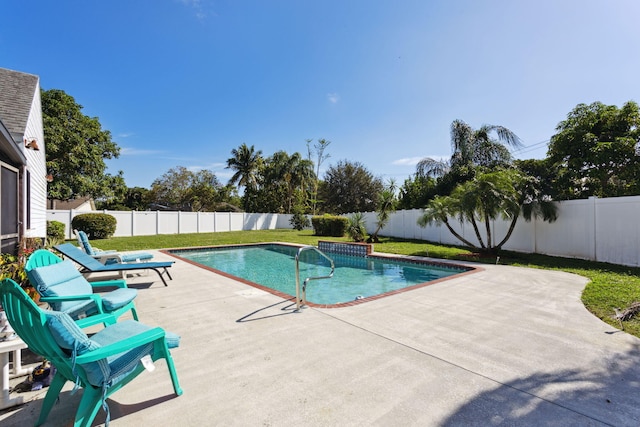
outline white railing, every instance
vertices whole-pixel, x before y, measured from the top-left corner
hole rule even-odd
[[[504,249],[528,253],[537,253],[607,262],[631,266],[640,266],[640,196],[598,199],[594,198],[559,202],[559,216],[557,222],[549,223],[538,220],[527,222],[520,218],[510,240],[505,244]],[[221,212],[101,211],[113,215],[118,220],[115,236],[124,236],[274,229],[292,229],[289,214],[225,213]],[[393,212],[387,226],[381,231],[380,235],[457,245],[462,244],[443,226],[432,225],[424,228],[417,226],[417,219],[423,212],[418,209]],[[52,210],[47,212],[47,219],[64,223],[66,236],[72,239],[71,220],[75,215],[87,212]],[[492,223],[492,233],[497,243],[505,236],[509,225],[506,221],[499,220]],[[473,242],[477,239],[470,225],[453,221],[451,225],[463,236]],[[368,233],[375,231],[375,212],[364,213]]]

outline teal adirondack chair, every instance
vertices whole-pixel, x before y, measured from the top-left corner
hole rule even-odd
[[[41,310],[12,279],[4,279],[0,284],[0,300],[11,325],[20,338],[26,343],[31,351],[45,358],[55,366],[56,373],[43,402],[39,417],[35,425],[39,426],[45,422],[65,383],[71,381],[83,388],[82,397],[75,416],[74,426],[90,426],[101,407],[106,411],[106,425],[110,418],[106,399],[146,370],[141,360],[148,356],[153,361],[165,358],[174,390],[177,396],[182,394],[170,349],[179,345],[179,337],[158,327],[149,327],[131,319],[110,325],[89,338],[66,313]]]
[[[29,258],[25,266],[25,270],[32,285],[41,296],[41,301],[49,303],[53,310],[64,312],[70,315],[75,320],[84,319],[82,327],[92,323],[103,323],[103,317],[94,315],[110,314],[114,316],[106,317],[107,321],[113,321],[130,310],[134,319],[139,320],[133,300],[137,295],[137,290],[128,288],[125,280],[114,280],[95,282],[89,282],[70,261],[61,259],[48,250],[41,249],[35,251]],[[116,287],[117,289],[101,295],[93,292],[95,287]]]

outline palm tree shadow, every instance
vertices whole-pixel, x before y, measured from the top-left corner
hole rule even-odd
[[[607,362],[607,369],[597,371],[590,367],[576,370],[566,370],[549,373],[539,373],[499,385],[495,389],[481,393],[464,404],[441,425],[450,427],[463,425],[470,426],[503,425],[532,426],[550,425],[567,426],[600,425],[633,426],[640,425],[640,397],[637,386],[640,382],[640,345],[636,345],[633,349]]]
[[[265,307],[261,308],[250,313],[236,320],[237,323],[241,323],[253,321],[260,320],[292,314],[296,314],[295,307],[295,303],[291,303],[280,308],[280,313],[271,314],[253,318],[256,315],[265,311],[286,303],[293,301],[296,298],[290,298]]]

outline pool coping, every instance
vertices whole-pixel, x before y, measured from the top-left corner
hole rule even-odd
[[[426,282],[360,299],[332,304],[321,304],[305,301],[305,306],[316,308],[340,308],[349,307],[422,288],[467,275],[483,271],[482,267],[447,260],[411,255],[392,254],[373,251],[365,257],[408,262],[418,264],[428,264],[448,268],[461,268],[467,270],[456,274]],[[283,245],[299,248],[312,245],[297,244],[286,242],[262,242],[258,243],[246,243],[175,248],[164,249],[159,251],[190,264],[259,289],[287,300],[296,300],[296,297],[225,272],[193,261],[180,256],[176,253],[202,249],[228,248],[254,246]]]

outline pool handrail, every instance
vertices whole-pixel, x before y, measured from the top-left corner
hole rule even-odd
[[[309,281],[323,279],[332,278],[334,273],[335,269],[334,261],[316,247],[311,245],[307,245],[299,248],[296,254],[295,260],[296,262],[296,311],[300,311],[301,308],[306,305],[306,286]],[[302,252],[307,250],[315,250],[319,254],[330,262],[331,267],[331,271],[329,275],[325,276],[312,277],[308,277],[304,280],[304,284],[302,288],[302,299],[300,296],[300,279],[299,258]]]

